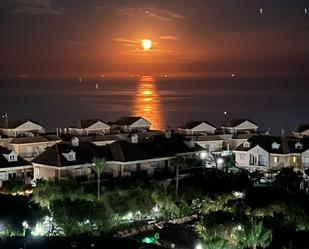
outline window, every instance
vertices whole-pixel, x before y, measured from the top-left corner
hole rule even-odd
[[[39,176],[40,172],[40,169],[39,168],[35,168],[35,175]]]
[[[240,159],[241,160],[245,160],[245,155],[247,154],[242,153],[240,155],[239,153]]]
[[[276,155],[274,158],[274,163],[278,163],[279,161],[279,159]]]
[[[248,142],[244,142],[243,145],[244,148],[250,148],[250,142],[246,141]]]
[[[81,176],[82,172],[82,170],[80,169],[76,169],[76,176]]]
[[[258,164],[261,166],[266,166],[267,162],[266,164],[266,156],[264,155],[258,155]]]
[[[273,142],[272,145],[272,149],[279,149],[280,148],[280,144],[275,142]]]
[[[257,156],[250,154],[250,165],[257,165]]]
[[[6,172],[0,172],[0,180],[6,180]]]
[[[293,163],[297,163],[297,161],[298,161],[296,156],[293,156]]]
[[[295,149],[302,149],[302,144],[299,142],[298,141],[295,145]]]

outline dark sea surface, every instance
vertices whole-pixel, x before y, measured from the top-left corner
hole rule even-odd
[[[274,134],[280,134],[282,127],[287,131],[291,131],[301,123],[309,123],[309,79],[301,78],[290,79],[250,78],[233,77],[221,79],[158,78],[148,77],[126,79],[84,79],[79,83],[79,79],[65,80],[33,80],[29,79],[5,80],[0,80],[0,114],[7,112],[10,118],[15,119],[30,118],[45,125],[49,131],[57,127],[67,127],[77,120],[87,118],[100,118],[106,121],[114,121],[119,117],[125,115],[140,115],[151,121],[154,129],[164,129],[168,126],[174,128],[191,120],[206,120],[219,126],[229,118],[249,118],[258,123],[263,130],[270,128]]]

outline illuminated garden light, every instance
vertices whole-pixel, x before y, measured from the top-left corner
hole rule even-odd
[[[195,249],[203,249],[202,245],[199,243],[195,246]]]

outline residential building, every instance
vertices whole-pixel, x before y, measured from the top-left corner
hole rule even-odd
[[[111,126],[105,122],[99,119],[85,119],[83,120],[79,120],[68,129],[70,134],[75,135],[87,135],[85,136],[92,135],[102,135],[109,134]]]
[[[131,136],[131,141],[125,140],[118,140],[110,144],[99,146],[89,142],[81,142],[78,138],[74,138],[71,142],[64,142],[56,144],[44,152],[33,160],[34,176],[35,179],[42,178],[47,179],[73,177],[74,178],[92,179],[94,178],[92,161],[94,157],[102,157],[106,159],[107,163],[104,173],[116,177],[130,176],[135,174],[152,175],[165,170],[174,170],[170,163],[173,158],[178,157],[192,158],[196,157],[199,158],[201,153],[205,151],[204,149],[194,143],[194,141],[183,141],[180,136],[167,137],[163,135],[154,136],[141,142],[138,141],[138,136],[135,134]]]
[[[6,148],[0,146],[0,187],[2,187],[4,182],[17,179],[18,180],[23,180],[26,184],[30,184],[30,182],[32,178],[33,172],[31,163],[30,163],[19,156],[13,151]]]
[[[57,136],[53,135],[40,135],[42,136],[24,137],[16,137],[11,140],[8,145],[8,148],[14,151],[20,156],[29,161],[30,161],[35,157],[42,153],[48,147],[50,147],[57,143],[61,142],[61,138]]]
[[[145,119],[141,117],[137,116],[138,117],[123,117],[114,122],[112,126],[113,129],[118,129],[122,132],[128,133],[133,132],[145,132],[150,130],[151,124],[150,122]]]
[[[40,124],[31,120],[23,120],[15,121],[6,119],[1,123],[0,128],[0,133],[1,133],[9,137],[28,136],[32,136],[36,134],[43,134],[45,131],[44,127]]]
[[[308,140],[302,139],[298,139],[291,137],[277,137],[266,135],[257,135],[250,138],[245,142],[239,146],[234,150],[236,157],[236,161],[238,166],[253,169],[261,169],[270,168],[279,169],[283,167],[292,167],[297,168],[304,167],[307,161],[309,164],[309,150],[307,153],[309,142],[308,144]]]
[[[190,121],[183,126],[178,128],[178,132],[181,134],[188,135],[201,135],[214,134],[217,128],[213,125],[210,123],[206,121]]]
[[[249,119],[233,119],[222,125],[222,130],[227,133],[256,133],[258,129],[258,125],[256,123]]]

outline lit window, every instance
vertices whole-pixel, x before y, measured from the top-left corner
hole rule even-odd
[[[279,161],[279,159],[276,155],[274,158],[274,163],[278,163]]]
[[[297,157],[295,156],[293,156],[293,163],[297,163]]]

